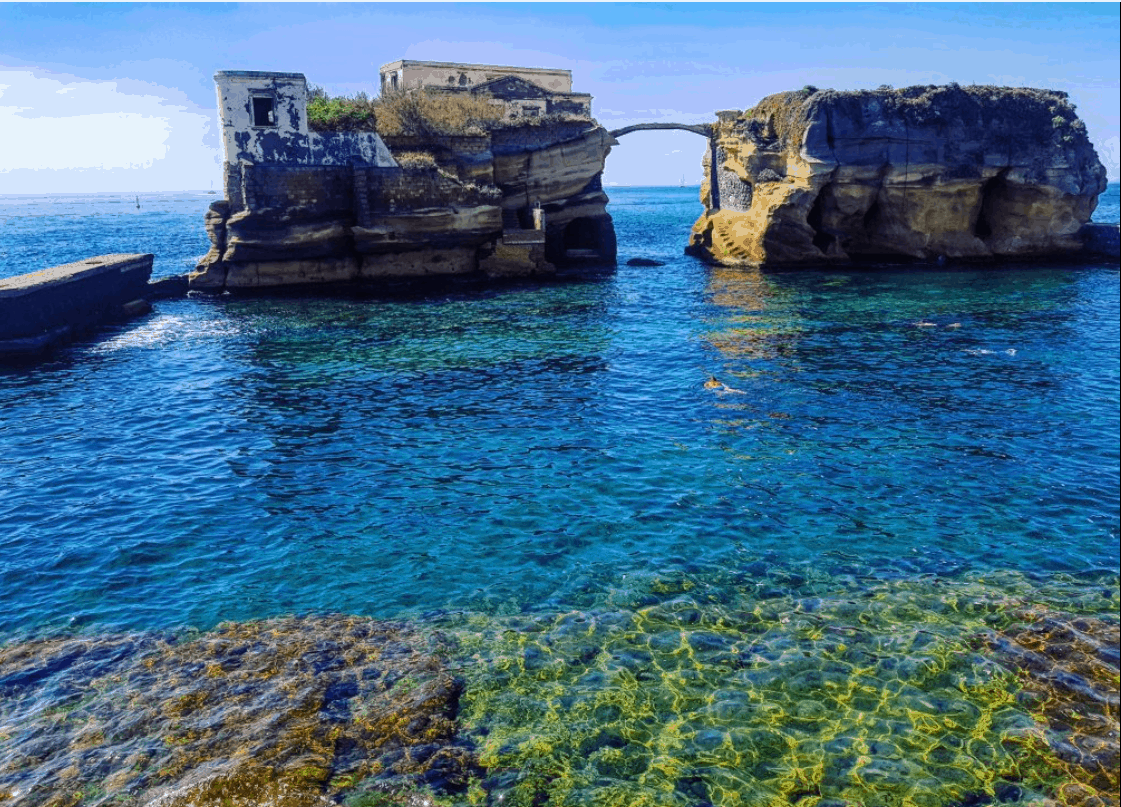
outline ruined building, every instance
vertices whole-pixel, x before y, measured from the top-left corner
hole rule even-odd
[[[507,118],[534,117],[561,113],[591,115],[591,98],[588,93],[572,93],[572,76],[570,70],[404,60],[399,60],[382,66],[380,72],[382,94],[423,89],[452,93],[464,93],[486,98],[496,105],[504,106]]]
[[[613,137],[587,116],[520,122],[531,113],[521,111],[488,129],[449,135],[398,137],[387,143],[374,131],[312,131],[308,126],[306,77],[299,73],[220,71],[215,76],[223,143],[225,199],[212,205],[205,220],[212,247],[190,278],[191,288],[213,290],[378,280],[389,278],[474,274],[492,276],[548,274],[564,263],[578,261],[615,262],[615,237],[600,178]],[[518,99],[514,88],[530,84],[519,75],[470,74],[470,80],[486,79],[475,87],[508,88],[511,100],[494,97],[495,103],[542,103],[537,114],[548,114],[567,98],[591,98],[572,93],[569,71],[524,70],[527,75],[556,74],[552,90],[533,84],[542,97]],[[429,155],[430,160],[400,166],[392,150]],[[398,81],[414,81],[402,66]]]

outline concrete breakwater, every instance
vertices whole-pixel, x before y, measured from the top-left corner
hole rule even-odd
[[[112,254],[98,256],[10,278],[0,279],[0,357],[34,354],[108,321],[126,318],[147,312],[153,291],[149,283],[153,262],[153,254]]]

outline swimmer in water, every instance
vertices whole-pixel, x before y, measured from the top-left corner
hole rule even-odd
[[[747,394],[742,390],[731,388],[722,382],[718,381],[715,377],[710,375],[709,379],[704,384],[704,388],[707,389],[722,393],[726,393]]]

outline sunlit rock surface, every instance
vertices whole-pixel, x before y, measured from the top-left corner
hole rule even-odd
[[[701,805],[944,807],[992,804],[1083,807],[1117,807],[1117,577],[1040,580],[1005,571],[963,576],[839,580],[811,570],[751,562],[723,577],[682,573],[645,575],[583,606],[508,613],[437,612],[411,623],[334,616],[229,624],[203,634],[66,637],[12,642],[0,647],[0,804],[24,806],[280,807],[474,807],[601,805],[612,807],[697,807]]]
[[[453,792],[464,787],[474,763],[470,749],[456,742],[456,715],[461,684],[440,662],[437,645],[402,625],[343,616],[232,624],[182,641],[156,635],[48,639],[0,647],[0,804],[33,807],[140,804],[156,807],[259,807],[305,807],[335,803],[333,797],[365,780],[371,792],[382,785],[401,791],[429,786]]]
[[[1119,751],[1119,626],[1097,619],[1038,609],[1018,613],[1019,621],[989,641],[998,656],[1021,670],[1023,688],[1016,698],[1031,710],[1046,727],[1035,750],[1045,756],[1044,748],[1050,749],[1055,771],[1055,791],[1063,805],[1116,805],[1121,783],[1121,755]]]
[[[914,260],[1018,258],[1067,254],[1081,250],[1080,228],[1088,221],[1106,184],[1105,171],[1065,93],[1045,90],[953,85],[846,92],[810,88],[769,96],[747,112],[720,112],[705,167],[702,200],[707,210],[693,228],[690,251],[719,263],[782,266],[873,260]]]

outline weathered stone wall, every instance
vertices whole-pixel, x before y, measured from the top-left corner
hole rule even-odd
[[[566,141],[580,139],[596,127],[586,121],[562,121],[553,123],[501,128],[491,134],[492,150],[497,155],[507,155],[522,152],[535,151],[550,147]]]
[[[307,164],[309,147],[306,109],[307,89],[305,76],[298,73],[273,73],[254,71],[218,71],[215,80],[225,164],[226,198],[238,208],[242,205],[239,168],[241,164]],[[259,126],[254,122],[253,97],[269,98],[274,107],[274,124]]]
[[[494,188],[463,184],[435,168],[420,168],[394,171],[378,169],[355,169],[365,173],[371,211],[387,211],[391,212],[462,206],[497,205],[501,198],[501,193]]]
[[[310,218],[349,214],[354,207],[352,169],[347,166],[269,166],[242,165],[241,170],[244,203],[241,209],[260,212],[273,211],[284,211],[286,215]]]
[[[728,168],[728,155],[725,149],[711,140],[710,153],[705,157],[711,175],[715,173],[715,186],[712,199],[715,206],[722,210],[745,212],[751,208],[753,187],[750,181],[745,181],[736,173]],[[710,169],[714,163],[716,167],[715,172]]]
[[[389,150],[377,133],[368,131],[310,131],[309,136],[309,152],[308,163],[312,165],[344,165],[353,164],[392,167],[396,165]]]
[[[1042,90],[948,86],[859,92],[803,91],[769,96],[753,109],[739,114],[722,113],[714,129],[714,153],[707,162],[702,198],[707,210],[694,227],[689,250],[717,262],[762,265],[791,265],[862,260],[990,259],[1075,253],[1082,248],[1077,232],[1089,219],[1106,179],[1104,170],[1064,93]]]
[[[388,149],[375,131],[310,132],[308,127],[306,78],[301,74],[248,71],[219,71],[215,76],[224,155],[225,197],[236,211],[252,205],[245,200],[242,170],[244,166],[325,166],[361,164],[391,167],[396,165]],[[257,121],[255,99],[266,103],[272,110],[265,122]]]

